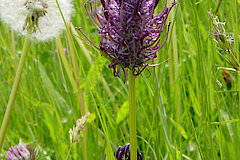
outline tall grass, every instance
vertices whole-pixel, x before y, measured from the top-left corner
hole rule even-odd
[[[230,72],[236,78],[231,89],[227,89],[219,67],[230,67],[219,55],[218,50],[212,38],[212,25],[207,14],[210,9],[219,16],[220,21],[226,21],[226,31],[234,34],[236,51],[239,55],[239,0],[210,0],[206,1],[186,0],[179,0],[179,4],[171,14],[170,19],[172,23],[167,45],[158,52],[158,59],[152,63],[166,62],[153,67],[148,67],[149,71],[145,70],[142,75],[136,79],[137,137],[138,148],[143,155],[143,160],[168,159],[172,160],[179,159],[216,159],[238,160],[240,156],[239,149],[240,140],[238,135],[240,131],[239,118],[240,113],[239,104],[239,80],[237,72]],[[29,49],[29,55],[26,62],[13,111],[1,152],[0,159],[3,159],[6,150],[11,146],[18,143],[20,138],[23,142],[33,145],[39,150],[39,158],[61,160],[66,158],[69,151],[68,159],[74,159],[103,160],[106,153],[108,159],[113,159],[113,152],[120,146],[130,142],[130,125],[128,117],[128,81],[124,85],[124,78],[119,79],[113,76],[112,70],[108,68],[109,61],[103,58],[98,51],[77,38],[75,34],[80,34],[69,27],[69,33],[63,33],[55,40],[40,44],[33,43]],[[24,41],[24,37],[20,37],[14,33],[4,24],[0,22],[0,105],[0,119],[3,119],[14,78]],[[81,26],[83,31],[95,44],[99,44],[99,35],[84,10],[84,1],[74,1],[75,13],[72,19],[72,24],[76,27]],[[92,113],[93,120],[88,123],[85,131],[80,138],[80,144],[74,143],[70,149],[69,130],[74,124],[76,120],[88,112]],[[165,2],[161,0],[155,12],[160,12]],[[216,82],[216,78],[223,85],[220,89]],[[63,52],[62,48],[66,48],[68,52]]]

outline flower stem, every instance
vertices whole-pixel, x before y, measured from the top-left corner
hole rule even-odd
[[[17,70],[13,85],[9,99],[5,113],[1,127],[0,134],[0,150],[1,150],[4,139],[7,129],[10,118],[12,111],[13,107],[16,97],[17,92],[21,77],[25,61],[27,55],[30,42],[30,37],[29,33],[26,37],[24,44],[23,52],[21,56],[19,64]]]
[[[129,71],[129,100],[130,122],[130,144],[131,156],[131,160],[137,160],[137,145],[136,128],[136,110],[135,93],[135,77],[132,72],[133,71]]]

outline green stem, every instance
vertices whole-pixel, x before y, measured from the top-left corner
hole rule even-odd
[[[21,77],[25,61],[27,55],[30,42],[30,35],[27,35],[25,40],[24,45],[23,52],[18,66],[16,74],[13,85],[9,99],[3,120],[0,132],[0,150],[1,150],[4,139],[7,129],[10,118],[12,111],[13,107],[16,97],[17,92]]]
[[[239,31],[238,18],[239,13],[238,6],[238,0],[234,0],[232,6],[236,6],[234,8],[234,39],[235,39],[234,46],[235,54],[237,58],[237,59],[238,64],[240,59],[239,54],[239,40],[238,36],[239,34],[238,29]],[[234,126],[235,143],[235,158],[236,160],[239,159],[239,155],[240,155],[238,151],[239,151],[239,137],[238,124],[237,122]],[[237,76],[238,82],[238,96],[239,94],[238,101],[238,105],[236,105],[236,111],[235,115],[236,119],[240,116],[240,111],[239,107],[240,103],[240,76],[238,72]],[[239,64],[238,66],[238,70],[240,68]],[[238,116],[238,112],[239,110],[239,114]]]
[[[69,158],[70,153],[73,145],[71,144],[66,157],[66,160],[70,159]]]
[[[135,93],[135,76],[134,76],[132,71],[129,71],[129,100],[130,122],[130,142],[131,156],[131,160],[137,160],[137,145],[136,128],[136,110]]]

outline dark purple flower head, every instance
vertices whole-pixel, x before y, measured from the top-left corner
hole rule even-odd
[[[90,11],[86,10],[90,18],[94,24],[98,29],[101,36],[100,45],[100,49],[108,56],[106,57],[112,61],[108,68],[113,68],[114,72],[114,76],[119,77],[119,73],[122,68],[126,79],[126,74],[129,69],[133,70],[133,75],[138,76],[145,69],[147,65],[147,61],[151,60],[157,57],[157,52],[163,47],[166,42],[169,31],[170,24],[168,25],[167,34],[163,43],[159,46],[160,41],[162,32],[165,27],[167,18],[173,6],[178,3],[174,0],[170,7],[167,7],[167,0],[163,9],[158,15],[154,15],[154,10],[157,5],[159,0],[100,0],[102,7],[102,11],[98,12],[96,8],[96,0],[95,3],[95,8],[91,1],[89,2],[90,7]],[[86,3],[85,6],[87,10],[86,6],[88,3]]]
[[[130,143],[126,144],[126,145],[122,147],[123,146],[118,147],[118,149],[116,151],[115,156],[115,160],[130,160]],[[143,160],[142,154],[138,152],[140,151],[137,149],[137,160]],[[106,160],[106,158],[104,159]]]

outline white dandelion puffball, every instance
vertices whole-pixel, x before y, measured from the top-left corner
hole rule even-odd
[[[9,25],[11,29],[15,30],[19,33],[23,35],[27,34],[29,28],[32,28],[32,32],[31,37],[36,40],[43,41],[53,38],[58,34],[59,34],[61,30],[65,29],[64,21],[63,20],[56,2],[56,0],[0,0],[0,16],[2,21]],[[67,23],[70,21],[72,10],[73,12],[73,6],[70,0],[58,0],[59,5],[65,19]]]

